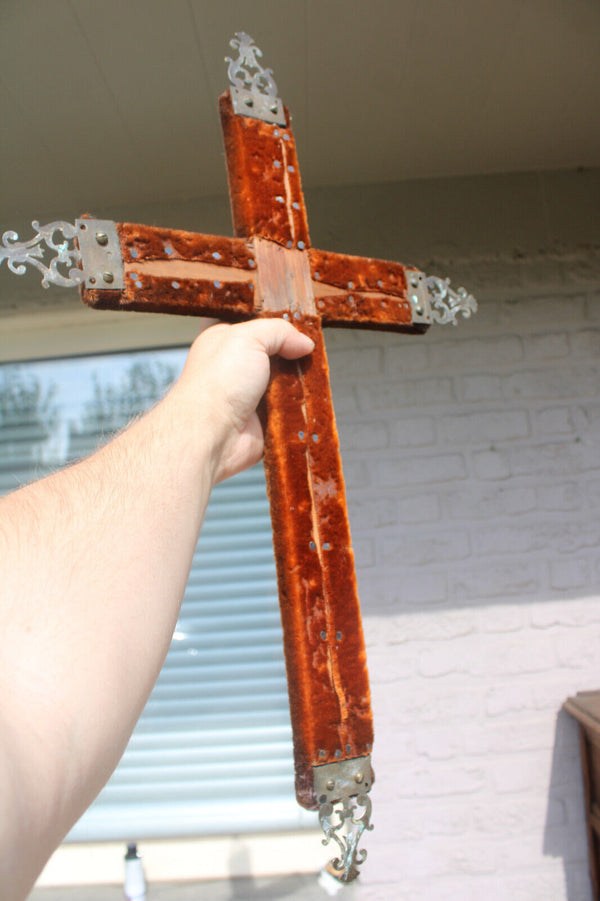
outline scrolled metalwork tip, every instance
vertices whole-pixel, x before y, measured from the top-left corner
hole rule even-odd
[[[42,275],[42,286],[47,289],[51,283],[65,288],[80,285],[84,279],[84,274],[78,265],[81,261],[81,255],[74,239],[77,233],[75,224],[62,221],[55,221],[43,226],[33,220],[32,227],[38,234],[26,241],[20,241],[17,233],[9,230],[3,234],[0,249],[0,265],[5,259],[11,272],[18,275],[25,274],[28,265],[37,269]],[[56,255],[44,263],[45,247]]]
[[[360,873],[359,868],[367,858],[367,851],[358,847],[363,831],[370,831],[374,828],[370,821],[372,807],[370,798],[366,793],[353,798],[343,799],[337,804],[326,802],[319,807],[319,818],[325,837],[322,842],[325,846],[333,839],[337,844],[341,853],[330,861],[326,870],[339,881],[345,883],[354,881]],[[337,817],[337,823],[333,820]]]
[[[243,32],[237,32],[230,44],[238,53],[237,59],[226,57],[225,60],[228,64],[228,76],[232,86],[272,97],[277,97],[277,88],[271,69],[265,69],[258,60],[262,57],[262,52],[251,36]]]
[[[330,861],[326,868],[327,872],[341,883],[353,882],[359,874],[359,868],[367,858],[367,851],[358,847],[363,833],[374,829],[370,821],[372,806],[368,792],[374,780],[369,756],[314,767],[315,788],[319,804],[318,816],[324,835],[322,845],[328,845],[332,839],[338,846],[340,853]]]
[[[236,59],[225,57],[225,61],[228,65],[228,75],[230,83],[230,93],[235,113],[279,125],[287,125],[282,103],[278,96],[277,86],[271,69],[264,68],[259,61],[262,57],[262,52],[251,37],[246,32],[237,32],[229,44],[239,53]]]
[[[461,314],[464,318],[468,318],[479,309],[476,299],[462,287],[455,290],[450,287],[450,278],[443,279],[436,276],[427,276],[425,282],[429,295],[433,322],[444,325],[450,323],[457,326],[456,316]]]

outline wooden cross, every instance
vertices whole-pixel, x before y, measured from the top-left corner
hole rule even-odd
[[[346,882],[356,875],[358,837],[369,825],[373,729],[367,668],[338,441],[322,329],[329,326],[423,333],[432,321],[454,321],[458,311],[468,316],[477,305],[462,289],[455,294],[441,279],[427,279],[414,266],[312,249],[290,115],[280,102],[270,70],[263,70],[258,61],[259,51],[248,36],[240,32],[231,43],[240,52],[237,60],[228,60],[231,88],[219,100],[225,142],[235,239],[132,224],[81,218],[75,226],[84,272],[71,270],[70,277],[82,283],[82,300],[91,307],[215,317],[232,323],[265,316],[286,318],[315,341],[314,353],[300,362],[275,359],[265,401],[265,469],[272,519],[294,745],[297,801],[305,808],[318,810],[327,841],[333,837],[343,853],[333,864],[339,878]],[[342,838],[342,827],[350,824],[350,837]],[[335,803],[341,804],[336,824],[333,817]],[[72,259],[63,248],[63,263]],[[46,231],[62,226],[54,222]]]

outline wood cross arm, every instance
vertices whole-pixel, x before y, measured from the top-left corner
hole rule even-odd
[[[232,215],[236,236],[257,235],[289,249],[293,247],[304,250],[310,246],[307,216],[289,110],[283,107],[286,124],[279,127],[266,126],[260,119],[237,115],[234,111],[229,90],[218,98],[227,161]]]
[[[411,279],[419,276],[418,270],[396,262],[329,252],[312,248],[308,251],[316,308],[323,326],[349,327],[356,326],[364,328],[420,333],[427,330],[429,323],[415,318],[415,304],[410,301],[409,288]]]
[[[244,239],[198,234],[185,231],[127,223],[103,223],[114,227],[116,238],[110,233],[114,255],[120,259],[111,259],[109,277],[120,279],[113,291],[103,279],[103,266],[99,267],[97,274],[87,278],[81,287],[83,302],[97,309],[117,309],[213,317],[232,322],[248,319],[254,315],[256,274],[256,264],[251,246]],[[92,241],[102,240],[113,229],[98,227],[94,219],[81,219],[78,225],[87,224],[95,231]]]

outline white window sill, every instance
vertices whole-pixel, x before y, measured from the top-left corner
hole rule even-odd
[[[151,884],[148,888],[148,899],[152,901],[231,901],[238,898],[247,901],[276,901],[281,898],[290,901],[323,901],[328,896],[332,897],[343,891],[344,901],[359,897],[356,884],[343,886],[331,880],[325,886],[316,872],[309,875],[277,876],[257,879],[235,878],[218,881]],[[123,901],[123,886],[85,886],[77,888],[60,889],[44,888],[35,889],[28,901]]]
[[[138,848],[143,860],[147,881],[153,883],[162,883],[177,880],[226,880],[232,878],[257,878],[319,872],[336,850],[323,847],[321,830],[304,830],[300,832],[262,835],[247,835],[175,840],[148,840],[139,843]],[[92,886],[123,884],[123,860],[126,848],[124,842],[108,842],[95,844],[65,844],[59,847],[46,866],[37,883],[38,888],[87,885]]]

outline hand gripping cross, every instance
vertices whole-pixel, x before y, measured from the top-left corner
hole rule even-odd
[[[28,262],[43,271],[44,283],[81,284],[83,302],[98,309],[119,309],[214,317],[231,322],[260,317],[284,317],[315,340],[312,357],[299,362],[273,360],[272,377],[265,399],[265,467],[271,508],[294,744],[297,800],[304,808],[318,809],[326,840],[335,839],[341,851],[331,867],[342,882],[354,879],[367,852],[357,852],[359,837],[369,826],[373,730],[366,659],[339,450],[322,328],[328,326],[368,328],[422,334],[433,321],[455,323],[457,313],[469,316],[477,304],[463,289],[453,292],[445,281],[397,263],[334,253],[311,248],[290,115],[279,100],[271,71],[263,69],[257,59],[261,54],[247,34],[239,33],[231,43],[240,56],[228,60],[231,88],[219,99],[226,151],[235,239],[82,217],[73,225],[57,222],[41,228],[34,222],[38,237],[21,244],[13,232],[5,233],[0,255],[20,275]],[[48,267],[43,264],[40,244],[44,240],[58,255]],[[58,244],[54,235],[62,230],[64,241]]]

